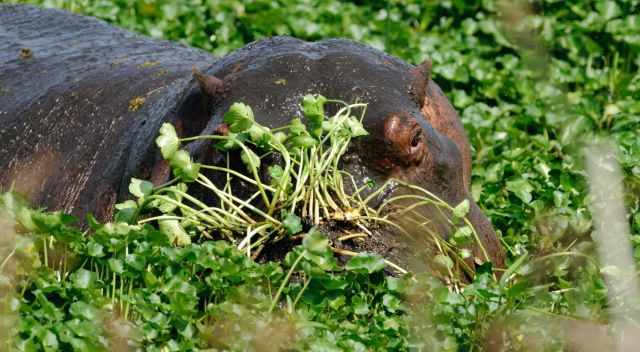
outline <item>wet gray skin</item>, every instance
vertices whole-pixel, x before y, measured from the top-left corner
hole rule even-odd
[[[153,40],[111,27],[101,21],[60,11],[20,5],[0,5],[0,185],[4,189],[14,186],[27,194],[35,204],[80,215],[91,211],[101,220],[109,219],[114,203],[126,198],[128,181],[133,176],[161,182],[168,176],[166,164],[161,161],[154,145],[155,136],[162,122],[173,122],[182,136],[213,133],[222,121],[222,116],[233,102],[243,102],[251,106],[259,123],[271,127],[282,126],[301,114],[299,103],[305,94],[312,93],[349,102],[368,103],[364,124],[370,135],[356,140],[342,165],[362,183],[372,178],[379,185],[391,177],[413,182],[431,191],[453,206],[466,198],[471,202],[470,218],[496,266],[504,266],[504,256],[493,228],[468,194],[470,175],[470,149],[456,113],[435,83],[429,79],[429,65],[416,67],[368,46],[345,40],[328,40],[312,43],[286,37],[277,37],[253,43],[219,60],[199,50],[164,41]],[[222,86],[202,85],[190,75],[193,66],[222,81]],[[196,159],[215,161],[219,156],[201,144],[188,145]]]
[[[128,197],[127,185],[132,176],[149,178],[157,157],[154,139],[161,124],[167,120],[183,127],[185,133],[196,134],[206,122],[198,120],[199,115],[208,118],[202,111],[201,96],[190,94],[193,83],[191,69],[193,65],[205,67],[215,60],[209,53],[167,41],[154,40],[119,29],[93,18],[71,14],[65,11],[18,5],[0,5],[0,189],[6,190],[12,187],[26,195],[34,205],[74,214],[83,219],[86,212],[93,212],[101,221],[111,217],[114,202]]]

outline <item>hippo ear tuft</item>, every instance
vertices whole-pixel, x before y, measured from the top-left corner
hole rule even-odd
[[[199,85],[201,92],[206,95],[211,97],[215,96],[221,92],[223,85],[223,81],[216,77],[211,75],[204,74],[200,71],[194,66],[193,66],[192,70],[194,78],[196,79]]]

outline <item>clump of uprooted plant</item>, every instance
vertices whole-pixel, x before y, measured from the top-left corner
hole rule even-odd
[[[401,217],[403,222],[410,221],[412,228],[419,228],[421,233],[427,233],[435,251],[435,264],[441,267],[448,278],[455,279],[455,273],[472,271],[465,260],[472,255],[466,246],[474,241],[484,250],[473,227],[465,218],[469,205],[466,201],[454,208],[423,188],[396,180],[390,180],[377,187],[369,181],[359,187],[353,176],[340,168],[340,160],[347,150],[351,140],[368,134],[362,123],[367,104],[329,100],[319,95],[306,95],[301,102],[306,124],[299,118],[293,118],[288,125],[272,129],[258,123],[251,108],[243,103],[233,103],[223,119],[229,130],[225,135],[204,135],[180,138],[171,124],[164,124],[156,141],[163,157],[171,167],[174,178],[162,186],[155,187],[148,181],[133,179],[129,187],[130,192],[137,198],[117,205],[116,220],[140,224],[156,222],[161,230],[171,236],[174,243],[180,245],[189,244],[194,236],[226,238],[254,259],[266,245],[303,232],[303,219],[311,226],[337,220],[350,223],[360,230],[358,234],[345,234],[366,237],[372,226],[383,225],[391,230],[409,235],[404,227],[393,220]],[[210,141],[218,152],[226,154],[226,166],[197,163],[180,145],[199,140]],[[425,218],[417,209],[425,205],[437,208],[457,231],[446,241],[429,227],[430,219]],[[388,198],[376,208],[369,206],[371,200],[390,189],[401,186],[411,192]],[[238,181],[250,187],[252,193],[248,197],[235,194],[233,185]],[[213,201],[205,201],[188,189],[193,186],[211,193]],[[247,171],[230,167],[231,154],[238,153]],[[324,107],[326,103],[337,104],[337,112],[331,116],[326,116]],[[332,247],[334,252],[354,257],[358,253]],[[393,262],[385,262],[396,271],[402,273],[408,272]],[[403,206],[393,206],[401,202]]]

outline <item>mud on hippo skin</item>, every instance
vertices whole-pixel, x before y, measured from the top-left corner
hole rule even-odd
[[[344,159],[343,167],[356,176],[361,185],[373,178],[378,185],[391,177],[415,183],[429,190],[453,206],[466,199],[470,202],[469,219],[477,230],[490,259],[498,267],[504,266],[504,254],[492,226],[469,195],[471,163],[470,147],[457,114],[436,83],[430,79],[431,65],[427,62],[416,67],[368,46],[346,40],[333,39],[312,43],[288,37],[276,37],[252,43],[218,61],[204,74],[195,72],[202,91],[210,97],[210,119],[204,133],[213,133],[221,125],[223,116],[233,102],[242,102],[251,106],[258,122],[271,128],[286,125],[294,117],[301,116],[300,101],[305,94],[314,93],[349,102],[363,102],[368,104],[363,124],[371,135],[356,139]],[[477,246],[473,248],[478,259],[486,258]],[[192,151],[203,150],[203,143],[191,147]]]

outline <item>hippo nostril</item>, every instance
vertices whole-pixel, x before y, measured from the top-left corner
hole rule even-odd
[[[393,164],[389,158],[384,158],[380,160],[379,160],[377,164],[383,170],[389,170],[392,168]]]

